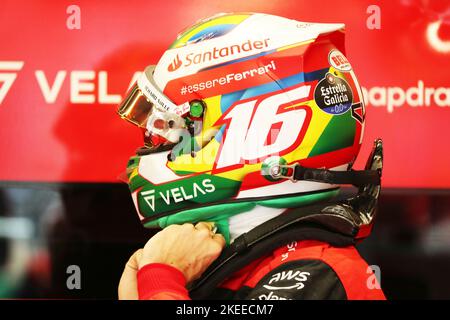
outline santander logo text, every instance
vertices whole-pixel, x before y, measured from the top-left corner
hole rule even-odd
[[[229,56],[238,55],[245,52],[250,52],[256,50],[260,50],[268,47],[270,38],[265,38],[267,39],[251,41],[253,40],[247,40],[241,43],[229,45],[221,47],[217,47],[215,46],[210,49],[205,49],[200,51],[192,52],[188,53],[181,59],[178,53],[175,57],[168,66],[167,69],[170,72],[176,71],[182,66],[187,67],[193,65],[201,64]]]

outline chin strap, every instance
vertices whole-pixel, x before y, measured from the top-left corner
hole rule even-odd
[[[360,170],[337,171],[325,169],[310,168],[304,167],[299,164],[286,165],[278,164],[271,168],[270,173],[271,177],[275,180],[282,179],[288,179],[294,182],[301,181],[309,181],[333,184],[350,184],[358,187],[370,184],[380,185],[381,181],[381,170],[378,169]],[[286,174],[282,173],[286,172]]]
[[[319,169],[309,168],[303,167],[299,165],[295,165],[293,169],[292,180],[296,181],[301,180],[320,182],[328,183],[333,184],[350,184],[356,186],[360,186],[368,184],[379,184],[381,179],[380,171],[376,170],[365,170],[357,171],[353,170],[345,171],[335,171],[324,169]]]

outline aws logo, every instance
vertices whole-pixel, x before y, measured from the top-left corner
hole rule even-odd
[[[164,190],[162,191],[150,190],[142,192],[140,194],[150,209],[154,212],[157,210],[156,205],[160,199],[165,205],[169,206],[172,204],[178,203],[193,199],[206,194],[214,192],[216,188],[210,179],[204,179],[203,181],[196,183],[195,181],[190,187],[182,186]]]
[[[305,287],[305,283],[310,275],[310,272],[303,272],[299,270],[291,270],[287,271],[283,271],[275,274],[271,278],[267,284],[262,286],[269,290],[290,290],[294,289],[299,290],[303,289]]]
[[[14,82],[17,77],[18,72],[23,68],[24,62],[22,61],[0,61],[0,105],[4,99],[12,86]]]

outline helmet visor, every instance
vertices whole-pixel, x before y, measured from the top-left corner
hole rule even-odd
[[[149,148],[156,148],[165,145],[169,145],[177,143],[180,137],[186,129],[186,124],[183,115],[189,111],[189,102],[178,106],[171,102],[158,88],[153,79],[154,66],[149,66],[130,90],[125,99],[121,102],[117,111],[120,117],[143,129],[145,145]]]
[[[147,120],[152,110],[154,105],[149,101],[147,99],[140,89],[136,82],[133,86],[128,93],[125,99],[121,103],[117,111],[121,118],[126,120],[139,127],[146,128]]]

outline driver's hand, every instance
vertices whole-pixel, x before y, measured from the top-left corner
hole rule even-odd
[[[202,274],[216,258],[217,259],[225,245],[225,240],[223,236],[213,232],[214,225],[211,223],[201,222],[196,224],[171,225],[158,233],[150,239],[144,247],[142,252],[142,256],[138,262],[139,269],[148,263],[161,263],[170,265],[180,270],[184,274],[187,284],[199,278]]]
[[[213,232],[214,224],[206,222],[200,222],[195,225],[191,224],[176,225],[172,225],[154,235],[146,244],[143,249],[140,249],[134,253],[127,263],[121,278],[118,289],[119,299],[138,299],[136,272],[145,265],[152,263],[160,263],[169,265],[175,267],[184,274],[187,284],[199,278],[214,260],[218,258],[225,245],[225,240],[223,236]]]

